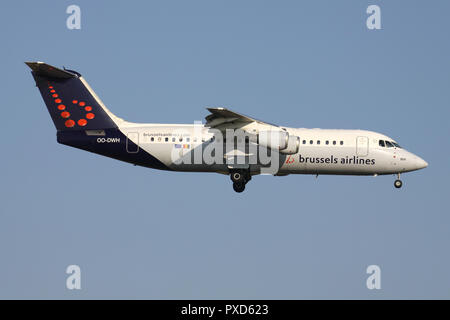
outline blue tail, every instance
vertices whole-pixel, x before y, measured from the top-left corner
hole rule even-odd
[[[113,128],[118,128],[112,117],[115,117],[109,112],[79,73],[70,70],[60,69],[41,62],[25,62],[31,69],[34,78],[53,121],[58,131],[93,130]]]

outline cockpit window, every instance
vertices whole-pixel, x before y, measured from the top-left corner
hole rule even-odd
[[[397,143],[393,141],[381,140],[379,140],[379,146],[383,147],[392,148],[392,147],[401,148],[401,146]]]

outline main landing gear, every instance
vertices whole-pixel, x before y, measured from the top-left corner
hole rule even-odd
[[[394,181],[394,184],[395,188],[401,188],[403,183],[402,182],[400,179],[400,173],[398,173],[397,176],[397,180]]]
[[[233,187],[234,191],[240,193],[244,191],[246,183],[251,180],[251,176],[248,170],[232,170],[234,171],[230,171],[230,177],[233,182]]]

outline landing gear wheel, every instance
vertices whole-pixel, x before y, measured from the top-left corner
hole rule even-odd
[[[232,183],[245,184],[244,181],[245,178],[243,174],[239,172],[234,172],[232,173],[231,174],[231,180],[234,182]]]
[[[394,184],[395,188],[401,188],[402,186],[402,181],[398,179],[396,180],[395,180]]]
[[[244,191],[245,189],[245,184],[243,183],[233,183],[233,188],[235,192],[240,193]]]
[[[230,172],[230,177],[233,182],[233,190],[239,193],[244,192],[246,183],[251,180],[251,176],[249,170],[242,170],[238,169]]]

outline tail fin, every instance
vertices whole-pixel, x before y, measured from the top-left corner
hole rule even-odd
[[[117,121],[121,120],[112,114],[103,104],[94,92],[80,74],[74,71],[57,68],[42,62],[25,62],[31,69],[34,78],[53,121],[58,131],[83,130],[117,128]]]

